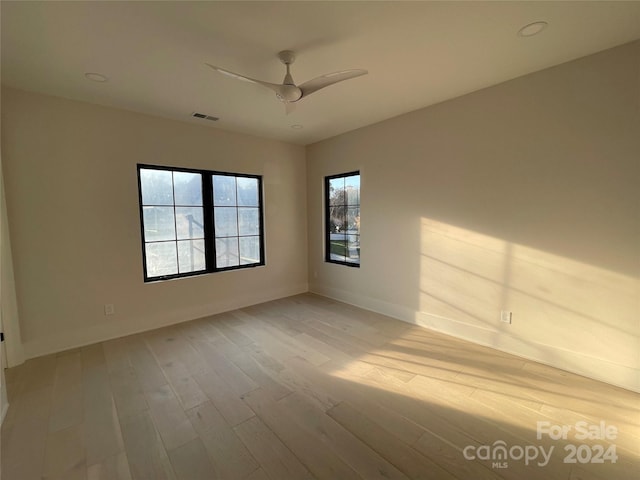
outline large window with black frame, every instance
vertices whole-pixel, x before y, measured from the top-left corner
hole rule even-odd
[[[138,165],[139,198],[142,235],[144,281],[155,281],[234,269],[264,265],[264,237],[262,199],[262,180],[261,176],[149,165]]]
[[[329,176],[325,177],[325,260],[328,262],[341,264],[354,267],[360,267],[360,173],[356,171],[343,174]]]

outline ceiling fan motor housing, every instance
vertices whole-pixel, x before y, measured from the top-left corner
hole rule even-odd
[[[278,92],[276,94],[278,98],[282,101],[287,102],[294,102],[300,99],[302,95],[302,90],[293,84],[285,84],[280,87]]]

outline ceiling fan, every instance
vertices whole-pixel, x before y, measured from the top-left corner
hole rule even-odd
[[[339,82],[367,74],[367,70],[357,69],[344,70],[319,76],[300,85],[296,85],[293,80],[290,70],[290,65],[294,63],[296,57],[294,52],[289,50],[285,50],[278,53],[278,57],[282,63],[286,66],[286,73],[282,84],[277,84],[266,82],[235,73],[217,66],[206,63],[206,65],[218,72],[236,79],[265,86],[275,92],[278,99],[282,101],[285,105],[286,113],[290,113],[294,110],[296,102],[321,89]]]

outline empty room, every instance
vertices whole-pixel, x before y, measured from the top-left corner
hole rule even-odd
[[[0,332],[0,471],[2,480],[370,480],[377,479],[632,480],[640,473],[640,2],[216,1],[1,1]]]

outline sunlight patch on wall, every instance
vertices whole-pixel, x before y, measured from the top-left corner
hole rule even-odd
[[[640,321],[640,283],[639,279],[565,257],[426,218],[421,218],[421,235],[419,311],[416,316],[417,323],[454,335],[597,378],[602,378],[606,369],[593,371],[602,361],[610,364],[607,368],[622,368],[615,382],[637,382],[632,377],[639,369]],[[500,322],[501,310],[513,312],[512,324]]]

